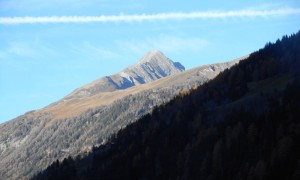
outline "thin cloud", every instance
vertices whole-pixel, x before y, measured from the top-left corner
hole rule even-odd
[[[49,55],[54,56],[56,55],[56,52],[51,48],[41,44],[39,41],[40,40],[35,40],[32,42],[26,42],[22,41],[8,42],[10,43],[6,45],[6,48],[0,49],[0,61],[1,59],[3,60],[13,58],[14,60],[17,56],[18,57],[33,59],[39,59],[44,57],[46,53],[49,57]]]
[[[166,53],[179,53],[184,51],[189,53],[194,52],[199,52],[203,49],[207,47],[209,44],[209,42],[203,39],[197,38],[178,37],[170,36],[161,36],[157,37],[149,37],[141,41],[130,40],[126,41],[117,41],[116,44],[118,48],[126,52],[130,51],[131,52],[137,54],[143,54],[148,51],[154,49],[158,49]]]
[[[70,44],[71,50],[72,53],[76,53],[76,54],[90,57],[92,59],[96,58],[111,59],[118,58],[119,56],[118,54],[113,52],[108,49],[102,48],[104,47],[99,47],[94,45],[89,42],[84,42],[81,46],[77,46],[72,44]]]
[[[300,14],[300,8],[282,8],[284,9],[268,10],[250,10],[224,11],[203,11],[184,13],[185,12],[171,13],[145,14],[126,15],[126,14],[115,15],[111,15],[93,16],[55,16],[33,17],[0,17],[0,24],[25,24],[48,23],[76,23],[111,22],[138,22],[151,21],[174,20],[199,19],[214,19],[238,17],[266,17],[277,16],[296,15]]]

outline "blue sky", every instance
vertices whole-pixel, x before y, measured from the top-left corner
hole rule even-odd
[[[148,51],[155,49],[159,49],[172,60],[181,62],[187,69],[205,64],[230,60],[250,53],[262,47],[269,41],[274,42],[283,35],[297,32],[300,28],[300,2],[296,0],[286,0],[282,1],[268,0],[237,1],[232,0],[188,1],[147,0],[50,0],[46,1],[32,0],[0,0],[0,123],[11,119],[28,111],[41,108],[63,97],[75,89],[100,77],[118,72],[124,68],[137,62],[140,57]]]

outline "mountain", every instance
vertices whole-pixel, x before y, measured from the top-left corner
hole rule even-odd
[[[118,73],[114,75],[104,77],[97,80],[83,87],[76,90],[65,98],[64,100],[81,97],[94,95],[100,92],[109,92],[117,90],[124,89],[134,86],[151,82],[156,80],[185,70],[184,66],[183,66],[178,62],[175,63],[168,58],[161,52],[157,50],[149,52],[142,57],[135,65],[129,67]]]
[[[187,92],[194,87],[204,83],[215,77],[221,72],[239,62],[242,58],[227,62],[202,66],[190,70],[184,71],[182,65],[173,62],[166,58],[158,50],[147,54],[136,64],[115,75],[110,76],[116,84],[122,81],[117,81],[115,77],[121,77],[125,72],[130,75],[129,79],[138,77],[142,77],[148,83],[137,85],[124,89],[117,89],[117,85],[111,92],[100,90],[94,91],[92,87],[100,86],[98,82],[102,81],[102,78],[90,84],[76,90],[66,97],[40,110],[29,112],[10,121],[0,125],[0,179],[18,179],[22,177],[28,178],[49,165],[57,159],[62,160],[69,156],[74,157],[78,155],[84,156],[91,151],[93,146],[99,146],[106,143],[111,135],[117,132],[121,129],[134,122],[144,115],[151,112],[157,106],[166,103],[178,94]],[[156,78],[162,78],[155,80],[149,77]],[[78,93],[86,91],[90,93]]]
[[[82,87],[77,89],[73,92],[61,100],[54,103],[45,108],[41,112],[50,112],[57,118],[61,119],[70,117],[78,115],[86,110],[90,108],[94,108],[100,105],[106,105],[111,103],[117,99],[123,97],[127,94],[119,95],[118,90],[121,90],[147,83],[184,71],[185,67],[178,62],[174,62],[167,58],[161,51],[155,50],[147,53],[135,64],[127,68],[116,74],[108,76],[103,77],[92,82]]]
[[[79,90],[77,90],[61,100],[57,102],[52,104],[45,108],[39,111],[39,113],[45,113],[49,112],[57,119],[62,119],[71,117],[76,116],[85,111],[89,109],[97,108],[99,106],[107,105],[130,94],[135,94],[145,90],[161,88],[174,87],[174,91],[182,86],[186,89],[191,88],[196,84],[200,84],[208,80],[213,78],[222,71],[238,62],[242,59],[246,58],[248,56],[245,56],[229,62],[206,65],[200,67],[194,68],[190,70],[179,73],[178,72],[174,74],[161,79],[157,81],[152,82],[142,85],[134,86],[131,88],[109,92],[100,92],[94,95],[90,95],[83,97],[79,97],[75,95]],[[88,85],[78,89],[80,90],[83,89],[87,89]],[[139,62],[138,65],[143,63]],[[129,68],[135,67],[134,65]],[[142,58],[142,62],[145,60]]]
[[[238,179],[287,179],[296,180],[300,179],[300,82],[300,30],[297,34],[286,36],[274,43],[268,43],[264,48],[252,53],[249,57],[221,73],[215,78],[198,87],[176,96],[171,101],[156,108],[150,113],[114,134],[105,144],[93,148],[93,152],[83,157],[67,158],[60,162],[56,161],[44,171],[32,179],[184,179],[205,179],[214,180],[223,179],[227,180]]]

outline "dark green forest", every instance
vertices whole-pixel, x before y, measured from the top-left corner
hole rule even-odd
[[[68,158],[61,162],[57,161],[42,172],[33,177],[33,179],[168,179],[203,179],[207,180],[234,179],[254,180],[259,179],[272,179],[296,180],[300,179],[300,32],[289,36],[285,36],[273,43],[267,43],[265,47],[253,53],[246,59],[222,73],[214,79],[187,93],[179,95],[168,103],[155,108],[153,112],[145,116],[136,122],[127,126],[111,137],[107,144],[93,148],[93,151],[84,157]]]

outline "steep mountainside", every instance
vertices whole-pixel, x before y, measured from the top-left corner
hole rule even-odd
[[[272,44],[268,43],[264,48],[250,55],[250,57],[220,74],[216,78],[193,90],[178,96],[168,103],[154,109],[152,113],[146,115],[136,122],[121,130],[109,139],[107,143],[99,147],[95,147],[92,153],[83,158],[77,157],[76,159],[68,158],[61,162],[57,161],[33,179],[163,179],[207,179],[211,180],[228,179],[268,180],[283,179],[300,180],[300,174],[300,74],[300,32],[290,37],[286,36]]]
[[[186,88],[190,88],[196,84],[200,84],[208,80],[213,78],[222,71],[238,62],[242,59],[246,58],[247,56],[228,62],[208,65],[199,67],[186,71],[172,75],[166,77],[156,81],[141,85],[135,86],[131,88],[110,92],[100,92],[94,95],[85,97],[77,98],[73,97],[68,99],[69,100],[64,99],[45,108],[40,111],[36,112],[37,113],[51,112],[55,119],[60,119],[72,117],[80,114],[88,109],[110,104],[117,100],[125,97],[130,94],[135,94],[146,90],[159,88],[174,87],[174,91],[179,87],[183,86]],[[72,95],[68,96],[71,97]]]
[[[175,63],[165,56],[161,51],[155,50],[156,51],[151,51],[146,54],[135,64],[114,75],[103,77],[93,82],[82,87],[77,89],[73,92],[61,100],[54,103],[45,108],[41,112],[50,112],[57,119],[61,119],[70,117],[78,115],[88,109],[97,107],[97,106],[110,104],[117,99],[119,99],[127,95],[126,92],[118,92],[121,90],[147,83],[184,71],[186,69],[179,62],[175,62]]]
[[[28,113],[4,124],[0,125],[0,178],[5,179],[10,178],[17,179],[23,176],[29,177],[40,170],[46,167],[57,159],[61,160],[69,156],[83,155],[91,150],[92,146],[98,146],[106,142],[109,137],[120,129],[135,121],[142,116],[152,111],[153,108],[168,101],[180,92],[190,89],[196,85],[202,84],[215,76],[224,70],[240,61],[239,59],[229,62],[203,66],[162,78],[153,82],[111,92],[100,92],[96,94],[79,97],[73,93],[66,98],[40,110]],[[155,66],[160,63],[150,58],[152,69],[164,69],[164,72],[170,73],[178,70],[179,72],[183,69],[179,64],[168,61],[160,65],[162,67]],[[138,64],[140,65],[150,61],[143,58]],[[146,57],[153,57],[153,52],[145,56]],[[128,69],[136,68],[136,66],[132,66]],[[165,65],[169,65],[169,70]],[[181,68],[180,71],[175,67]],[[161,53],[155,52],[156,55]]]

